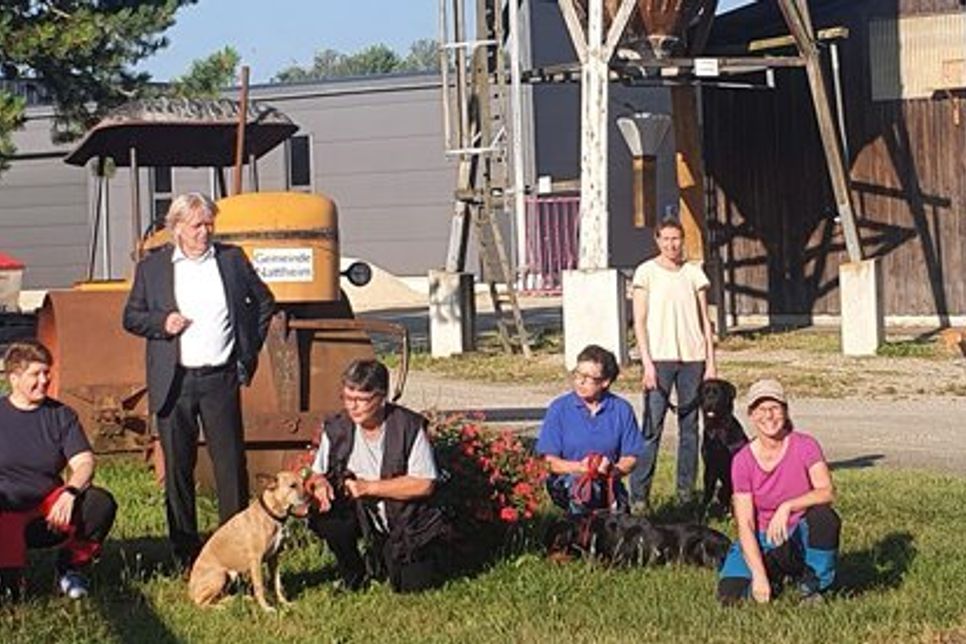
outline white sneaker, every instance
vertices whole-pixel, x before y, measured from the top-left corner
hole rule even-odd
[[[88,595],[88,580],[79,573],[70,569],[59,578],[57,586],[61,594],[71,599],[80,599]]]

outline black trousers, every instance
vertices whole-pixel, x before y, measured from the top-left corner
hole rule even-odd
[[[834,579],[836,555],[839,548],[841,529],[841,518],[830,505],[824,504],[810,507],[804,514],[794,532],[782,545],[763,552],[763,558],[767,575],[775,596],[780,592],[786,579],[794,580],[803,596],[826,590]],[[730,552],[721,569],[717,593],[719,601],[725,604],[731,604],[749,596],[751,587],[750,571],[744,563],[740,564],[741,572],[729,566],[734,555]],[[741,556],[740,546],[736,542],[732,547]],[[799,534],[805,538],[796,538]]]
[[[194,471],[197,459],[197,445],[200,427],[204,428],[204,437],[214,469],[220,523],[224,523],[248,504],[248,479],[244,448],[238,377],[233,360],[226,367],[196,370],[179,368],[168,400],[157,416],[161,444],[164,456],[166,507],[169,535],[177,557],[185,563],[196,555],[200,547],[197,523]]]
[[[74,529],[74,539],[82,541],[103,544],[112,527],[117,513],[117,503],[111,494],[102,488],[91,487],[80,494],[76,499],[70,522]],[[26,525],[24,533],[28,549],[39,549],[55,547],[63,544],[68,540],[64,533],[50,530],[43,518],[37,518]],[[22,591],[23,571],[19,569],[7,569],[0,569],[0,593],[7,592],[18,594]],[[66,547],[59,550],[56,565],[58,574],[62,574],[67,570],[78,566],[76,552]]]
[[[358,542],[363,533],[359,515],[354,502],[339,502],[329,512],[319,513],[313,509],[309,516],[308,525],[320,538],[324,539],[336,559],[340,575],[348,588],[355,589],[359,588],[366,582],[367,572],[371,574],[359,550]],[[370,563],[369,569],[375,565],[385,570],[393,590],[397,592],[414,592],[433,587],[439,583],[440,577],[436,560],[430,549],[420,553],[415,553],[404,561],[390,554],[386,546],[386,535],[377,536],[373,528],[367,525],[366,531],[372,555],[378,561]]]

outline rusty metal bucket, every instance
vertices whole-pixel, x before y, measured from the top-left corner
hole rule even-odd
[[[708,0],[637,0],[636,10],[632,13],[621,42],[626,46],[636,49],[644,56],[652,54],[658,58],[664,58],[679,53],[687,28],[702,9],[710,6]],[[609,27],[621,4],[621,0],[603,0],[605,30]],[[589,0],[577,0],[577,6],[585,26]]]

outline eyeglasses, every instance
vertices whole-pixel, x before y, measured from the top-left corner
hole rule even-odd
[[[597,376],[579,371],[578,369],[574,369],[571,373],[573,380],[578,383],[591,382],[598,385],[606,380],[606,378],[602,376]]]
[[[343,403],[347,406],[366,406],[383,397],[383,396],[377,393],[372,393],[360,395],[358,394],[347,394],[343,393],[341,396]]]
[[[785,412],[785,407],[779,403],[761,403],[751,411],[752,415],[764,416],[769,414],[773,415]]]

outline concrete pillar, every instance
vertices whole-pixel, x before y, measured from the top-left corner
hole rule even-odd
[[[878,258],[845,263],[839,266],[839,276],[841,307],[841,333],[843,354],[855,356],[874,355],[884,339],[884,316],[882,300],[882,276]]]
[[[475,331],[474,324],[475,316],[474,275],[470,273],[451,272],[439,270],[431,270],[428,275],[429,285],[429,327],[431,356],[436,357],[445,357],[473,350],[475,345]]]
[[[627,351],[626,281],[622,273],[616,269],[566,270],[563,275],[563,319],[565,343],[565,365],[570,370],[576,365],[577,354],[588,344],[597,344],[613,352],[622,365],[628,362]]]

